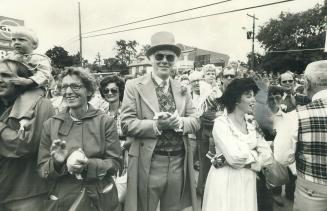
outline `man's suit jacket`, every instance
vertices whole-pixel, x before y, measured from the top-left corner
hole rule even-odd
[[[121,112],[122,129],[127,138],[127,142],[131,142],[131,146],[129,152],[128,175],[128,187],[124,210],[126,211],[147,211],[147,185],[153,151],[157,142],[157,136],[153,127],[155,113],[159,112],[159,105],[154,84],[150,73],[149,74],[127,82],[124,95]],[[191,205],[197,210],[195,187],[195,182],[192,159],[192,154],[187,138],[187,133],[195,133],[199,128],[199,120],[189,92],[183,90],[177,81],[170,79],[170,84],[178,112],[182,119],[183,123],[183,139],[186,152],[184,163],[184,187],[182,197],[182,203],[185,207]]]

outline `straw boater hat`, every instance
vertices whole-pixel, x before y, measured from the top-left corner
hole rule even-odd
[[[181,53],[181,49],[176,45],[175,46],[175,41],[174,36],[172,33],[163,31],[162,32],[158,32],[151,36],[151,47],[147,50],[146,55],[149,59],[149,56],[153,54],[155,51],[160,50],[171,50],[176,53],[177,56],[179,57]]]

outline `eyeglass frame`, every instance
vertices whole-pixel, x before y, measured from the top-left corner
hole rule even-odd
[[[61,86],[61,90],[62,92],[66,92],[69,86],[73,91],[77,92],[75,91],[79,91],[82,87],[86,87],[82,84],[72,83],[68,85],[66,84],[62,84]],[[72,87],[72,86],[76,86],[77,87]]]
[[[280,84],[286,84],[286,82],[292,84],[294,83],[294,80],[285,80],[280,82],[282,83]]]
[[[236,76],[237,75],[227,74],[226,75],[222,75],[223,78],[226,79],[231,78],[229,79],[234,79]]]
[[[155,56],[154,57],[156,61],[163,61],[164,58],[166,58],[166,61],[171,63],[175,61],[176,57],[174,54],[169,54],[157,53],[153,55]],[[173,60],[169,59],[168,55],[169,56],[172,56],[173,58]],[[162,56],[161,60],[159,57],[158,59],[158,56]]]
[[[105,95],[109,94],[110,91],[112,94],[118,94],[119,93],[119,89],[117,88],[113,88],[107,89],[109,88],[106,88],[102,90],[102,93]]]

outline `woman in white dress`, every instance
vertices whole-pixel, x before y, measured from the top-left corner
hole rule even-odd
[[[216,119],[213,129],[213,134],[217,155],[221,155],[218,161],[223,161],[220,166],[211,166],[206,183],[202,211],[257,211],[256,180],[256,173],[260,171],[262,167],[272,163],[272,153],[268,144],[258,130],[254,122],[249,114],[252,114],[255,103],[255,95],[258,91],[258,87],[252,79],[246,78],[242,79],[236,79],[231,82],[226,89],[220,100],[227,110],[227,115],[222,115]]]

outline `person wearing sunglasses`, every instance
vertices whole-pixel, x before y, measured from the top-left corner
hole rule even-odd
[[[61,89],[67,105],[66,109],[52,117],[44,123],[43,130],[41,137],[38,159],[38,170],[42,178],[52,183],[48,198],[44,203],[44,211],[59,210],[65,211],[70,210],[77,202],[79,208],[75,210],[114,210],[119,207],[117,189],[112,177],[121,167],[121,149],[117,132],[117,127],[114,118],[104,114],[101,110],[95,109],[89,102],[94,94],[96,86],[94,77],[86,70],[82,68],[75,68],[71,67],[62,72],[62,85]],[[84,199],[82,201],[78,200],[80,196]],[[83,189],[86,194],[81,195]]]
[[[187,134],[196,132],[199,128],[199,121],[189,92],[185,91],[177,80],[173,80],[170,76],[170,72],[181,53],[181,49],[176,45],[173,34],[166,32],[157,32],[151,38],[151,47],[147,50],[146,54],[153,66],[153,71],[149,74],[133,80],[129,80],[126,85],[121,114],[122,128],[123,132],[126,136],[127,142],[131,140],[131,144],[129,152],[127,190],[127,194],[124,207],[125,211],[155,211],[160,201],[160,211],[167,211],[174,210],[179,211],[188,206],[193,206],[193,210],[197,210],[197,204],[195,190],[195,177],[192,161],[192,153],[187,138]]]

